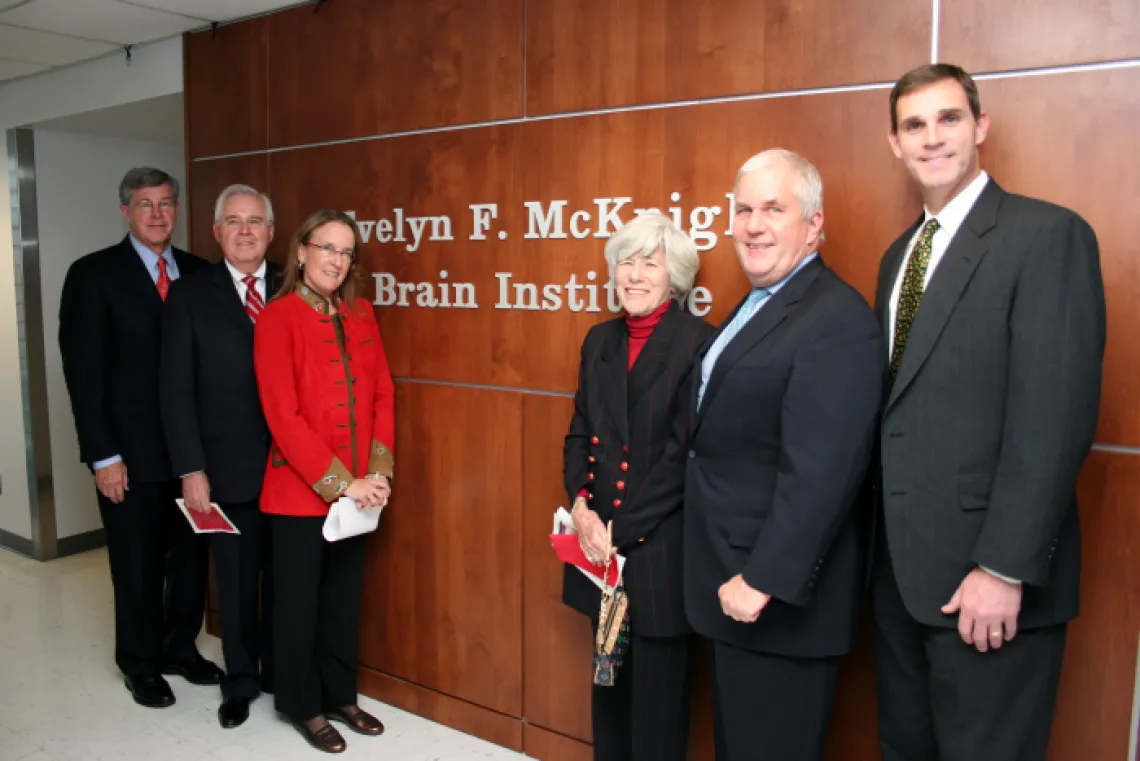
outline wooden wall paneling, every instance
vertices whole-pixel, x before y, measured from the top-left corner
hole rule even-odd
[[[510,749],[521,752],[524,748],[524,724],[520,720],[440,692],[411,683],[365,667],[360,667],[358,671],[358,688],[360,692],[383,703]]]
[[[422,0],[418,2],[377,2],[373,0],[340,0],[323,6],[317,14],[309,5],[266,16],[269,27],[268,71],[269,141],[271,148],[448,125],[473,123],[522,116],[522,0]]]
[[[385,510],[378,533],[371,538],[365,573],[360,665],[516,718],[522,717],[522,554],[521,475],[522,405],[519,394],[404,382],[397,384],[396,468],[392,504]]]
[[[947,0],[941,3],[941,19],[939,37],[939,59],[959,65],[972,72],[1003,71],[1134,58],[1140,57],[1140,6],[1133,0],[1104,0],[1094,3],[1077,0]]]
[[[185,104],[188,127],[187,142],[189,159],[263,149],[267,147],[267,118],[266,63],[268,18],[262,17],[238,23],[220,26],[213,30],[183,35],[184,57]]]
[[[1004,189],[1051,201],[1076,211],[1091,224],[1098,238],[1108,313],[1108,325],[1098,442],[1140,447],[1140,357],[1134,349],[1136,327],[1140,322],[1140,266],[1136,243],[1140,238],[1140,166],[1135,153],[1135,125],[1140,119],[1140,69],[1122,69],[985,81],[979,84],[983,107],[989,111],[991,123],[988,139],[983,148],[983,164]]]
[[[573,739],[559,742],[545,734],[527,735],[527,754],[548,761],[569,757],[579,751],[552,751],[557,745],[576,750],[578,744],[591,742],[590,696],[592,659],[591,626],[586,618],[561,603],[563,566],[555,557],[549,541],[553,513],[558,506],[569,507],[563,485],[562,444],[573,410],[572,398],[527,394],[523,399],[523,611],[524,714],[528,723]],[[540,756],[531,752],[532,744],[545,748]]]
[[[262,192],[268,192],[268,163],[266,154],[253,154],[230,158],[188,162],[188,200],[190,204],[189,225],[189,246],[192,253],[212,261],[221,260],[222,253],[213,235],[213,225],[214,207],[218,196],[227,186],[237,183],[250,185]],[[289,237],[285,230],[277,230],[270,252],[271,258],[280,258],[274,251],[284,247],[284,242],[276,236]]]
[[[691,2],[684,0],[543,0],[526,4],[526,113],[531,115],[742,94],[887,81],[930,58],[931,4],[909,0],[806,0]]]
[[[1086,464],[1079,483],[1078,494],[1082,523],[1082,596],[1080,617],[1070,626],[1049,752],[1049,761],[1076,761],[1086,759],[1124,759],[1129,747],[1140,622],[1140,568],[1136,561],[1136,547],[1140,545],[1140,513],[1136,509],[1136,497],[1140,490],[1140,456],[1094,451]]]

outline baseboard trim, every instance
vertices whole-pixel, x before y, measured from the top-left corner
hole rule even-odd
[[[358,690],[363,694],[385,703],[446,726],[517,752],[523,752],[523,724],[522,720],[382,673],[362,666],[358,668]]]
[[[592,745],[545,728],[527,723],[524,727],[524,754],[528,757],[544,761],[591,761],[593,757],[593,749]]]
[[[33,545],[32,540],[0,529],[0,546],[28,558],[33,558]]]
[[[106,536],[103,528],[58,539],[57,544],[58,558],[66,557],[101,548],[106,546]]]

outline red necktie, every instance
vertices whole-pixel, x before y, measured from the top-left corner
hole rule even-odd
[[[264,302],[256,287],[257,277],[250,275],[244,277],[242,281],[246,286],[245,309],[251,320],[256,323],[258,317],[260,312],[264,306]]]
[[[167,270],[167,262],[163,256],[159,256],[158,261],[159,275],[156,284],[160,297],[163,301],[167,297],[171,282]]]

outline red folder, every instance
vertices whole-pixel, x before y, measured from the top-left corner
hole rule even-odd
[[[579,538],[577,534],[550,534],[550,541],[560,561],[576,566],[599,582],[602,582],[604,569],[603,565],[595,565],[587,559],[579,543]],[[619,563],[616,557],[610,563],[608,575],[607,573],[604,582],[611,587],[615,586],[619,577]]]

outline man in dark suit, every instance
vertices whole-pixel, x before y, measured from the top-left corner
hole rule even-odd
[[[205,544],[194,534],[174,503],[177,492],[160,423],[160,407],[170,400],[170,391],[161,387],[158,376],[162,313],[171,283],[205,266],[205,261],[170,246],[178,209],[179,186],[175,179],[161,170],[146,167],[129,170],[119,186],[120,208],[130,232],[119,244],[77,259],[68,270],[61,297],[59,343],[83,461],[94,470],[99,508],[105,530],[115,598],[116,636],[115,659],[136,702],[152,708],[173,705],[174,696],[161,673],[177,673],[197,684],[217,684],[223,675],[216,665],[202,658],[194,644],[203,620],[207,571]]]
[[[863,587],[866,513],[861,507],[885,382],[885,346],[869,305],[821,261],[816,249],[823,236],[822,181],[809,161],[788,151],[774,150],[755,155],[740,168],[735,195],[734,246],[753,289],[698,355],[700,378],[695,400],[697,412],[688,455],[685,497],[685,603],[692,628],[709,638],[718,761],[808,761],[821,757],[834,696],[839,657],[853,648]]]
[[[175,283],[168,299],[164,321],[160,376],[163,388],[171,392],[171,400],[162,407],[164,428],[174,472],[181,476],[183,497],[189,509],[208,514],[215,500],[241,533],[210,536],[215,566],[227,676],[222,684],[223,702],[217,715],[223,728],[237,727],[248,718],[249,703],[260,694],[263,679],[271,679],[272,671],[267,662],[270,629],[268,610],[269,595],[258,595],[270,545],[258,503],[269,450],[269,434],[260,403],[253,362],[254,323],[280,281],[281,268],[264,260],[275,230],[270,199],[247,185],[231,185],[220,194],[215,207],[214,235],[222,250],[223,260]]]
[[[1004,191],[980,169],[978,150],[990,126],[971,77],[955,65],[923,65],[903,76],[892,89],[890,143],[920,189],[926,211],[887,251],[880,265],[876,310],[891,347],[891,384],[881,425],[879,498],[873,585],[881,743],[885,761],[1037,761],[1045,758],[1068,621],[1078,614],[1080,541],[1075,483],[1096,429],[1105,333],[1105,306],[1096,239],[1090,227],[1072,211]]]

